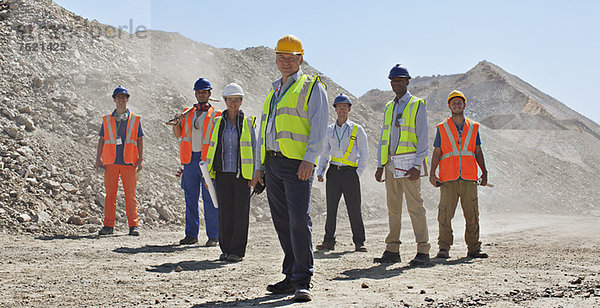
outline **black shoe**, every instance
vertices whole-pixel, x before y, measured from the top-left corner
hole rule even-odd
[[[268,285],[266,289],[270,292],[276,294],[291,294],[295,292],[296,290],[295,286],[294,286],[288,278],[285,279],[277,283]]]
[[[312,300],[312,296],[308,288],[302,287],[299,288],[295,290],[293,300],[296,302],[307,302]]]
[[[227,260],[228,256],[226,253],[222,253],[219,257],[219,260],[222,261],[223,261]]]
[[[365,244],[355,244],[355,251],[358,252],[367,252],[367,248],[363,245]]]
[[[374,262],[379,263],[396,263],[401,261],[401,259],[399,253],[400,252],[393,252],[385,250],[381,258],[374,258]]]
[[[138,226],[134,226],[129,228],[129,235],[132,236],[138,236],[140,235],[139,228]]]
[[[488,258],[488,255],[480,250],[476,250],[478,251],[470,252],[467,255],[467,257],[472,258]]]
[[[227,261],[232,262],[239,262],[243,260],[243,257],[238,256],[234,254],[229,254],[227,257]]]
[[[410,265],[413,266],[422,266],[430,264],[430,258],[429,254],[423,253],[417,253],[414,259],[409,262]]]
[[[335,244],[335,242],[331,242],[325,241],[323,243],[316,246],[317,250],[334,250]]]
[[[112,227],[103,226],[101,230],[99,230],[98,234],[101,235],[109,235],[114,233],[114,228]]]
[[[194,244],[198,242],[198,239],[194,237],[192,237],[186,236],[185,238],[179,241],[179,244],[182,245],[187,245]]]
[[[440,249],[435,258],[446,259],[450,258],[449,251],[446,249]]]
[[[209,238],[205,244],[206,247],[214,247],[218,246],[219,242],[218,239],[213,238]]]

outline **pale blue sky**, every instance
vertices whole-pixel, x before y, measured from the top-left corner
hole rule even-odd
[[[135,28],[141,25],[153,29],[179,33],[194,40],[214,46],[240,49],[256,46],[274,47],[277,39],[287,33],[295,34],[303,40],[306,61],[355,95],[360,96],[372,88],[389,89],[387,74],[395,63],[405,63],[412,76],[463,73],[485,59],[501,67],[595,121],[600,124],[600,100],[595,95],[594,88],[600,85],[600,1],[496,1],[490,4],[483,1],[321,1],[306,0],[300,2],[288,1],[175,1],[135,0],[123,1],[57,0],[58,4],[84,17],[114,26],[129,26],[131,19]]]

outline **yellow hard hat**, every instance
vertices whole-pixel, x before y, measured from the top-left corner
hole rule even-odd
[[[283,53],[299,55],[303,55],[304,51],[302,47],[302,43],[300,39],[294,35],[288,34],[279,39],[277,43],[275,50],[276,53]]]
[[[448,106],[449,104],[451,99],[455,97],[459,97],[462,98],[466,106],[467,101],[466,97],[464,95],[461,91],[457,90],[453,90],[449,95],[447,101]]]

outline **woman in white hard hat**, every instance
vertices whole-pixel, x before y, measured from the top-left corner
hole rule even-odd
[[[216,182],[217,197],[219,206],[219,242],[222,253],[219,259],[224,261],[237,262],[241,261],[245,255],[248,234],[250,195],[250,183],[254,170],[254,155],[253,150],[256,142],[255,137],[254,125],[255,117],[251,116],[245,116],[240,108],[244,96],[243,89],[237,83],[231,83],[224,88],[223,95],[227,108],[216,121],[207,155],[207,166]]]

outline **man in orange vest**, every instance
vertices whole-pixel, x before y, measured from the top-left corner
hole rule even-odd
[[[139,236],[138,218],[136,196],[137,173],[143,169],[143,133],[140,116],[132,114],[127,107],[130,95],[125,87],[119,86],[113,92],[112,96],[117,108],[110,114],[104,116],[97,148],[95,167],[105,169],[104,177],[106,193],[105,202],[105,215],[103,228],[99,231],[99,235],[113,234],[114,230],[116,211],[116,202],[119,178],[121,178],[125,195],[126,212],[129,228],[129,235]]]
[[[198,102],[190,110],[186,108],[183,114],[176,114],[178,121],[173,127],[174,136],[180,139],[180,161],[183,166],[183,170],[181,186],[184,190],[186,206],[186,219],[185,238],[178,242],[182,245],[194,244],[198,242],[199,224],[199,213],[198,202],[201,191],[202,196],[206,229],[208,239],[205,246],[214,247],[218,245],[218,209],[214,207],[213,203],[200,170],[199,163],[206,160],[214,124],[217,117],[221,115],[221,111],[217,111],[209,103],[212,87],[209,81],[204,78],[199,78],[194,85],[195,96]],[[212,180],[208,179],[209,185],[213,185]]]
[[[488,258],[487,254],[481,251],[481,243],[479,239],[479,217],[477,190],[478,180],[478,165],[482,172],[479,183],[484,186],[487,184],[487,170],[485,166],[484,157],[480,146],[481,142],[478,131],[479,123],[464,117],[464,111],[467,100],[462,91],[454,90],[448,96],[447,103],[452,115],[443,122],[437,125],[437,131],[434,143],[434,149],[430,172],[430,183],[435,187],[440,187],[440,198],[438,214],[439,232],[438,242],[439,250],[436,258],[449,259],[449,250],[453,240],[451,221],[454,216],[459,196],[466,223],[465,238],[468,248],[467,257],[476,258]],[[440,168],[438,176],[435,175],[438,164]]]

